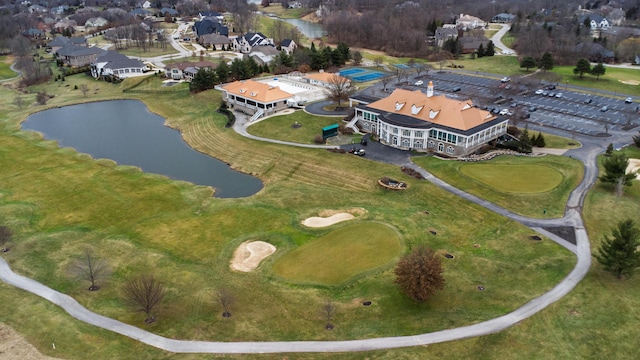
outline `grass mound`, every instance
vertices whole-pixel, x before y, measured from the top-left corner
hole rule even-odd
[[[509,164],[468,164],[460,168],[461,173],[482,182],[498,191],[513,193],[540,193],[550,191],[559,185],[563,180],[563,175],[556,170],[550,167],[541,165]]]
[[[385,225],[376,223],[360,223],[338,229],[327,234],[294,250],[277,261],[273,268],[274,273],[286,279],[296,282],[326,285],[334,285],[345,281],[363,272],[385,265],[398,255],[401,250],[400,238],[392,229]]]

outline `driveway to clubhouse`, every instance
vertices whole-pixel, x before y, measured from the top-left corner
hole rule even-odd
[[[580,138],[584,145],[581,149],[571,150],[566,154],[582,161],[585,165],[585,173],[582,181],[570,195],[562,219],[536,219],[520,216],[496,205],[460,190],[437,178],[425,170],[410,162],[409,157],[392,157],[395,164],[405,161],[402,165],[416,169],[429,181],[449,191],[499,214],[521,223],[544,235],[573,252],[577,258],[576,266],[562,281],[549,291],[509,313],[493,319],[467,326],[430,333],[408,336],[374,338],[358,340],[332,341],[248,342],[212,342],[169,339],[107,317],[89,311],[72,298],[33,280],[14,273],[4,259],[0,258],[0,279],[6,283],[37,295],[61,307],[73,317],[87,323],[131,338],[152,346],[174,353],[224,353],[229,354],[309,352],[351,352],[397,348],[432,344],[480,336],[498,332],[534,315],[570,292],[587,275],[591,262],[590,243],[580,213],[587,190],[596,182],[598,170],[596,160],[597,154],[601,153],[609,142],[631,144],[631,135],[622,133],[613,134],[614,139],[609,138],[605,141],[586,138]],[[556,226],[573,226],[575,232],[576,246],[543,229]],[[246,122],[241,122],[233,128],[246,137]],[[300,144],[272,141],[289,145],[302,146]],[[251,136],[247,136],[259,140],[264,140]]]

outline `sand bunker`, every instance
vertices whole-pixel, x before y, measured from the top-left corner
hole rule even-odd
[[[274,245],[261,241],[246,241],[239,246],[236,250],[230,266],[234,270],[245,272],[249,272],[255,270],[262,260],[276,251],[276,247]]]
[[[340,222],[349,220],[353,219],[357,216],[360,216],[366,213],[366,210],[362,208],[354,208],[346,210],[325,210],[321,211],[317,217],[311,217],[306,219],[302,221],[302,224],[306,226],[315,228],[320,227],[326,227]]]
[[[640,85],[640,82],[635,80],[618,80],[622,83],[629,85]]]
[[[635,171],[636,171],[636,179],[640,180],[640,159],[629,159],[629,164],[626,170],[627,174],[628,173]]]

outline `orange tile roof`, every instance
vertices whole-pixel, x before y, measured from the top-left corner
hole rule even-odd
[[[419,90],[412,91],[401,89],[396,89],[390,96],[367,105],[368,107],[380,110],[383,112],[393,113],[408,116],[428,122],[464,131],[468,130],[483,124],[496,118],[490,112],[473,107],[472,100],[461,101],[447,98],[443,95],[429,97]]]
[[[241,97],[254,100],[263,103],[267,103],[292,98],[294,95],[280,89],[279,87],[251,80],[245,80],[241,81],[237,81],[224,85],[222,88],[229,93]]]
[[[341,76],[338,73],[320,72],[318,73],[307,74],[304,78],[311,79],[327,83],[331,82],[333,77],[337,77],[342,81],[349,81],[349,79]]]

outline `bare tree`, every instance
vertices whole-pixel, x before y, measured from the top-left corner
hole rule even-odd
[[[85,249],[84,253],[82,258],[73,263],[72,272],[78,279],[89,281],[91,285],[88,289],[90,291],[96,291],[100,289],[100,287],[97,282],[106,278],[110,275],[110,269],[108,264],[105,260],[94,255],[93,254],[90,249]]]
[[[13,104],[17,106],[20,110],[21,109],[24,107],[24,99],[22,97],[18,96],[16,96],[13,101]]]
[[[323,304],[321,308],[321,314],[323,317],[326,323],[324,328],[331,331],[334,327],[332,320],[335,314],[336,308],[331,299],[327,298]]]
[[[6,252],[9,250],[6,246],[5,248],[6,243],[10,241],[13,235],[13,234],[12,230],[8,227],[3,225],[4,226],[0,226],[0,247],[2,247],[2,249],[0,249],[1,252]]]
[[[215,294],[216,298],[220,304],[223,308],[222,316],[226,318],[233,316],[230,311],[232,305],[234,300],[233,294],[225,288],[221,287],[216,290]]]
[[[165,288],[163,284],[152,275],[147,274],[136,277],[126,282],[123,287],[123,291],[126,299],[130,304],[138,310],[144,312],[146,316],[145,323],[149,324],[155,322],[155,317],[151,316],[152,309],[163,299],[165,292]]]
[[[39,105],[45,105],[47,102],[49,98],[48,93],[47,95],[46,91],[42,91],[44,92],[38,92],[36,96],[36,100]]]
[[[376,67],[376,69],[379,69],[384,60],[382,56],[376,56],[373,61]]]
[[[327,96],[330,100],[338,103],[339,108],[342,100],[348,100],[350,95],[351,95],[355,92],[355,88],[351,84],[351,82],[348,78],[335,74],[329,78],[325,92]]]
[[[383,85],[383,91],[387,92],[387,85],[391,82],[392,78],[392,76],[390,75],[386,75],[381,78],[380,81]]]
[[[443,270],[440,260],[436,255],[434,251],[422,245],[414,248],[412,252],[404,256],[399,262],[395,270],[396,278],[395,283],[399,284],[402,291],[411,298],[416,301],[425,301],[435,294],[436,291],[444,288],[445,281],[442,275]]]
[[[79,88],[83,95],[83,97],[86,97],[89,90],[89,88],[87,84],[81,84],[79,87]]]

